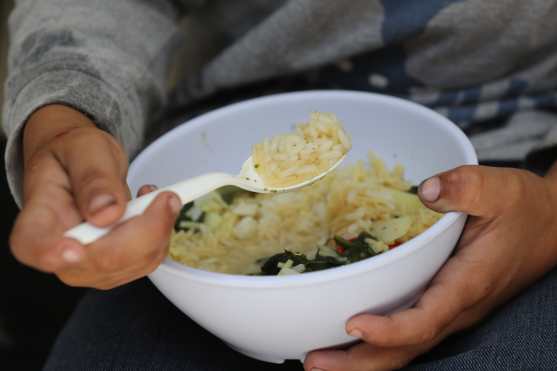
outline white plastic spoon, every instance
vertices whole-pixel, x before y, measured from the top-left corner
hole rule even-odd
[[[88,223],[83,223],[69,230],[65,233],[65,237],[73,238],[83,244],[88,244],[93,242],[105,235],[113,228],[117,225],[122,223],[135,216],[142,214],[149,205],[158,194],[165,191],[172,191],[178,195],[183,205],[188,203],[212,191],[224,186],[235,186],[252,192],[261,193],[274,193],[291,191],[309,185],[322,178],[335,169],[344,160],[344,156],[327,170],[320,174],[308,180],[287,187],[275,188],[267,186],[259,176],[255,170],[251,156],[244,162],[240,174],[236,176],[224,173],[211,173],[192,178],[157,190],[148,194],[139,197],[128,202],[126,210],[124,214],[120,220],[111,226],[104,228],[100,228]]]

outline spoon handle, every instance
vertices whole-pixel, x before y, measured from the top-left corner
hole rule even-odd
[[[100,228],[86,222],[79,225],[67,231],[64,236],[74,239],[84,245],[94,242],[108,233],[116,226],[126,221],[135,216],[142,214],[158,194],[162,192],[169,191],[176,193],[180,199],[183,205],[188,203],[214,190],[223,186],[237,183],[236,179],[228,174],[222,173],[211,173],[186,180],[139,197],[128,202],[125,212],[119,221],[108,227],[104,228]]]

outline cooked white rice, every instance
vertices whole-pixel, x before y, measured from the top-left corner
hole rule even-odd
[[[331,167],[341,159],[351,149],[351,140],[345,132],[341,123],[334,114],[326,113],[312,113],[309,122],[297,125],[295,132],[274,137],[270,139],[266,139],[253,147],[252,156],[255,168],[265,184],[271,187],[284,187],[299,183],[317,176]]]
[[[366,241],[377,253],[386,250],[388,246],[406,241],[420,233],[434,223],[440,215],[424,207],[416,195],[408,192],[410,185],[403,177],[403,167],[397,166],[391,170],[386,169],[381,160],[370,154],[368,166],[361,162],[336,170],[323,179],[312,185],[294,192],[279,194],[242,194],[234,198],[230,205],[216,192],[195,202],[194,212],[205,211],[204,223],[188,223],[189,230],[174,232],[171,237],[170,256],[175,260],[186,265],[210,271],[237,274],[257,273],[261,267],[255,261],[287,250],[311,255],[315,253],[317,247],[329,244],[334,235],[350,239],[365,231],[377,237],[378,241]]]

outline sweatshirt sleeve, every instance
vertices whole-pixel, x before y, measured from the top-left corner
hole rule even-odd
[[[9,20],[10,46],[8,60],[8,70],[2,120],[7,138],[6,155],[6,168],[11,191],[21,207],[22,165],[21,133],[27,118],[41,106],[56,103],[65,104],[85,113],[101,128],[110,132],[119,140],[130,155],[137,151],[142,141],[146,125],[156,112],[165,104],[170,82],[170,67],[180,36],[180,21],[190,7],[200,5],[202,1],[154,0],[19,0]]]

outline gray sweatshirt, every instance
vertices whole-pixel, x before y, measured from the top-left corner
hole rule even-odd
[[[473,141],[481,159],[520,159],[534,150],[557,143],[557,0],[242,0],[19,0],[10,20],[10,46],[3,120],[8,138],[6,161],[10,186],[19,204],[22,172],[21,130],[30,114],[40,107],[52,103],[67,104],[89,115],[98,126],[113,133],[132,156],[141,148],[149,125],[155,124],[163,111],[187,111],[197,102],[208,101],[223,94],[251,91],[253,96],[275,91],[310,88],[342,88],[377,92],[399,96],[428,106],[447,116],[474,136]],[[495,126],[496,130],[477,130]]]

